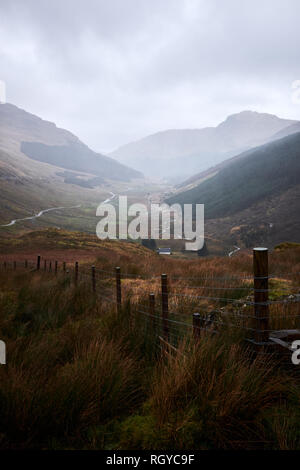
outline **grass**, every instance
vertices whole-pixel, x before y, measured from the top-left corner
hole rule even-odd
[[[244,328],[252,322],[241,315],[251,308],[243,305],[251,296],[251,257],[245,254],[232,258],[203,259],[194,261],[165,259],[133,243],[104,243],[97,248],[97,296],[92,295],[87,258],[83,257],[79,266],[80,279],[75,288],[72,270],[68,274],[19,269],[0,272],[0,337],[7,344],[7,364],[0,367],[0,448],[86,449],[300,449],[300,379],[297,371],[278,364],[276,357],[256,358],[245,339],[250,331]],[[279,275],[270,283],[277,299],[289,295],[299,286],[300,251],[297,247],[284,253],[277,251],[270,255],[270,271]],[[161,326],[159,319],[149,317],[148,292],[156,293],[155,317],[161,316],[159,298],[160,280],[159,275],[163,270],[169,274],[170,300],[170,332],[172,344],[177,346],[162,357],[157,339]],[[216,309],[216,334],[204,333],[196,344],[192,337],[190,325],[193,312],[209,313]],[[272,327],[297,327],[297,304],[275,304],[270,313]],[[125,274],[122,283],[123,306],[120,312],[116,312],[114,298],[114,276],[109,274],[117,263]],[[52,233],[45,240],[47,253],[58,253]],[[211,288],[215,285],[221,286],[223,299],[240,301],[236,303],[214,300],[221,294]],[[77,235],[73,235],[72,242],[79,254]],[[42,243],[42,234],[36,236],[36,243]],[[96,245],[86,248],[95,254]]]
[[[124,410],[137,405],[141,393],[140,374],[134,353],[129,350],[128,344],[129,338],[110,338],[110,333],[107,327],[107,318],[102,318],[97,305],[81,284],[76,290],[62,279],[58,280],[56,285],[48,278],[41,280],[39,276],[33,276],[29,286],[28,279],[23,279],[24,285],[13,297],[10,290],[1,299],[1,307],[7,321],[2,321],[1,336],[7,342],[8,358],[7,366],[1,368],[1,403],[0,407],[2,440],[5,447],[18,446],[44,445],[50,439],[63,439],[67,436],[72,441],[78,433],[85,432],[90,426],[107,421],[122,414]],[[114,312],[107,312],[111,319],[110,327],[116,328]]]
[[[183,346],[179,351],[183,353],[171,358],[159,368],[154,384],[151,399],[152,408],[160,425],[169,431],[169,438],[173,446],[183,449],[195,442],[199,442],[201,448],[221,448],[242,447],[251,445],[249,441],[256,440],[258,445],[263,445],[264,436],[260,426],[260,421],[265,411],[273,407],[287,393],[286,384],[282,385],[282,379],[271,363],[262,368],[255,362],[249,363],[249,351],[242,349],[240,345],[224,343],[224,338],[203,338],[197,346],[190,346],[185,354]]]
[[[300,243],[290,242],[283,242],[276,246],[275,245],[275,250],[283,251],[284,250],[299,248],[300,247]]]

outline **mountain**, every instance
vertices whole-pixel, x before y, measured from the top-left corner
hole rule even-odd
[[[300,122],[297,122],[284,128],[271,137],[270,141],[271,140],[274,140],[282,138],[298,132],[300,132]]]
[[[206,179],[213,176],[223,168],[242,157],[243,153],[234,156],[225,160],[218,164],[198,173],[198,172],[187,179],[181,182],[176,185],[177,189],[181,191],[188,190],[199,184]],[[264,140],[267,142],[271,142],[296,133],[300,131],[300,122],[297,121],[292,124],[271,135],[272,136]]]
[[[183,179],[189,176],[204,170],[246,150],[262,144],[269,140],[272,136],[287,127],[293,125],[296,121],[281,119],[274,115],[249,111],[244,111],[230,116],[216,127],[210,127],[199,129],[168,130],[151,135],[140,140],[123,146],[114,151],[109,155],[122,162],[135,167],[146,174],[151,176],[171,179],[175,177]]]
[[[142,174],[128,167],[109,157],[94,152],[69,131],[59,128],[53,123],[46,121],[11,104],[0,104],[0,189],[1,193],[0,206],[0,221],[6,222],[13,218],[25,217],[43,209],[55,206],[79,204],[83,202],[92,203],[99,202],[108,196],[109,190],[113,190],[113,185],[124,183],[136,178],[141,178]]]
[[[170,204],[176,202],[181,204],[194,203],[203,203],[205,207],[205,218],[210,228],[214,225],[214,234],[231,237],[233,228],[235,227],[234,236],[242,236],[244,242],[250,238],[252,244],[259,241],[256,236],[261,236],[263,240],[276,243],[285,240],[287,236],[289,241],[299,241],[300,215],[300,132],[298,132],[245,152],[237,157],[191,189],[174,194],[166,201]],[[226,236],[224,229],[224,223],[228,229]]]
[[[5,164],[12,167],[19,174],[27,175],[39,173],[48,173],[49,167],[46,168],[45,163],[55,167],[55,172],[58,168],[82,172],[103,178],[127,181],[133,178],[140,178],[142,174],[123,165],[111,158],[100,154],[93,151],[68,130],[57,128],[55,124],[41,119],[11,104],[0,104],[0,148],[16,158],[17,166],[11,158]],[[37,164],[27,159],[34,160]]]

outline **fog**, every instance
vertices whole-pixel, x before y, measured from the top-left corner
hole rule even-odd
[[[105,152],[124,144],[160,130],[178,128],[198,128],[218,124],[228,115],[246,109],[277,114],[282,117],[300,119],[300,104],[292,100],[292,83],[300,78],[299,62],[299,26],[300,4],[298,0],[224,0],[70,0],[11,0],[0,2],[0,79],[5,81],[8,101],[72,131],[95,150]]]

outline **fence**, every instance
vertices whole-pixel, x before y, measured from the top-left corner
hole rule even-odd
[[[291,357],[291,340],[300,338],[299,287],[290,285],[281,287],[283,292],[278,300],[269,299],[277,289],[270,287],[269,282],[277,277],[283,276],[288,277],[290,273],[269,274],[268,263],[268,250],[264,248],[253,248],[253,275],[244,277],[180,278],[161,273],[160,280],[160,290],[158,295],[143,286],[143,292],[136,304],[136,311],[150,322],[162,346],[175,347],[179,340],[188,332],[198,342],[204,333],[218,334],[224,327],[237,328],[243,331],[248,345],[252,345],[256,353],[262,355],[271,354],[275,355]],[[103,270],[94,266],[87,269],[86,265],[81,266],[77,261],[71,266],[64,261],[59,265],[57,260],[42,260],[39,254],[35,262],[31,260],[3,262],[3,270],[16,270],[21,268],[52,273],[57,276],[60,270],[64,275],[72,276],[75,287],[82,278],[90,282],[92,293],[105,301],[115,304],[117,311],[121,312],[122,304],[131,300],[135,296],[123,287],[124,280],[158,281],[157,277],[145,277],[127,273],[123,275],[119,266],[112,271]],[[242,286],[228,286],[228,282],[243,282]],[[222,293],[222,296],[212,295],[204,295],[206,291]],[[210,309],[204,309],[200,302],[207,302]],[[184,285],[188,281],[198,285]],[[179,311],[180,304],[184,306],[184,311]],[[211,308],[212,303],[216,304],[215,308]],[[222,285],[211,285],[217,282]],[[189,308],[189,315],[185,312]]]

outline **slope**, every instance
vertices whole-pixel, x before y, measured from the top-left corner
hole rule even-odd
[[[296,122],[279,118],[273,115],[248,111],[244,111],[230,116],[223,122],[216,127],[210,127],[202,129],[183,129],[163,131],[119,148],[110,154],[122,162],[131,165],[149,175],[171,179],[176,176],[182,179],[195,173],[206,169],[238,154],[245,150],[262,144],[269,140],[273,135]]]

